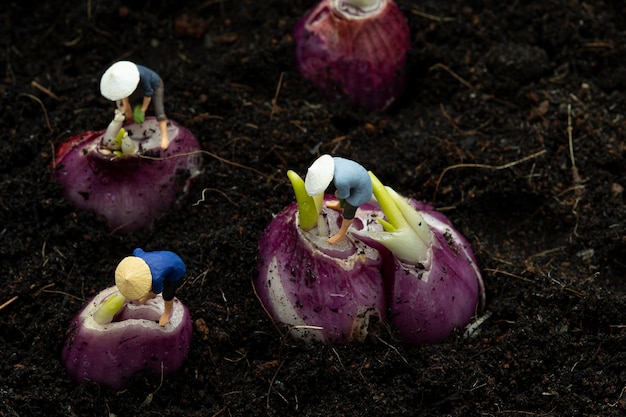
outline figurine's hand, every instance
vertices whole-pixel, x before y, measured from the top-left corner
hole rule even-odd
[[[168,324],[169,320],[169,311],[168,313],[164,313],[160,316],[159,323],[160,326],[163,327]]]
[[[141,105],[136,105],[133,110],[133,118],[134,122],[138,124],[142,124],[145,120],[145,113],[142,108]]]
[[[128,121],[132,119],[133,114],[130,102],[128,98],[126,98],[121,100],[121,107],[124,113],[125,117]]]
[[[327,201],[326,203],[326,207],[331,209],[337,211],[341,212],[342,210],[341,205],[339,201]]]

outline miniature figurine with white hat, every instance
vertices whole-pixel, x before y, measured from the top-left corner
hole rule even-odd
[[[328,188],[332,181],[336,189],[335,195],[339,200],[325,203],[327,207],[342,212],[343,218],[340,230],[327,241],[332,244],[346,240],[348,230],[354,219],[358,207],[371,200],[373,191],[372,182],[368,172],[364,167],[354,161],[339,157],[333,157],[326,154],[321,156],[309,167],[305,179],[305,189],[308,195],[313,196],[321,194]]]
[[[133,120],[139,124],[143,123],[148,106],[153,103],[156,116],[161,132],[161,148],[166,149],[170,143],[167,128],[167,118],[164,109],[163,93],[164,89],[163,82],[157,73],[148,68],[129,61],[118,61],[109,67],[102,76],[100,83],[100,89],[103,96],[108,99],[117,102],[118,107],[123,111],[127,120]],[[134,110],[131,106],[129,97],[136,91],[140,84],[143,90],[143,101],[141,105],[136,105]]]
[[[169,251],[158,251],[146,252],[138,248],[133,251],[133,256],[129,256],[123,259],[118,265],[115,272],[115,282],[120,293],[129,300],[137,300],[142,304],[162,293],[164,304],[164,310],[159,321],[160,326],[164,326],[168,323],[172,309],[175,293],[186,271],[186,266],[178,255]]]

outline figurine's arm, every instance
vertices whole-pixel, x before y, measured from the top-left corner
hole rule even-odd
[[[142,106],[141,108],[144,113],[146,112],[151,102],[152,98],[153,97],[149,97],[145,96],[143,100]]]
[[[334,200],[332,201],[326,201],[325,203],[326,207],[339,212],[342,212],[343,210],[341,203],[339,200]]]
[[[186,268],[182,260],[179,256],[171,252],[161,250],[160,255],[163,261],[169,263],[169,267],[163,271],[162,295],[163,299],[164,309],[159,321],[160,326],[164,326],[168,323],[172,312],[176,291],[182,281],[181,280],[186,272]]]
[[[173,300],[164,300],[164,311],[161,316],[159,321],[159,325],[161,326],[165,326],[169,321],[170,316],[173,308]]]
[[[133,115],[131,105],[128,97],[122,99],[122,107],[127,121],[128,120],[133,120]]]

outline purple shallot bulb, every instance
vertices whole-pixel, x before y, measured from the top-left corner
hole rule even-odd
[[[390,296],[388,300],[389,321],[398,332],[402,340],[410,344],[438,343],[446,339],[454,329],[467,325],[477,312],[484,307],[485,291],[481,274],[478,268],[476,259],[468,242],[452,225],[449,219],[432,207],[418,201],[401,197],[396,194],[392,197],[404,200],[418,213],[424,224],[432,233],[432,239],[429,243],[424,255],[412,261],[404,260],[394,256],[385,263],[384,275]]]
[[[120,131],[121,121],[114,120],[106,131],[89,131],[71,138],[59,146],[52,168],[53,177],[64,187],[64,197],[80,209],[91,210],[107,219],[110,229],[120,233],[130,233],[149,226],[168,211],[172,205],[187,193],[192,179],[201,172],[202,159],[198,140],[189,130],[170,120],[167,127],[170,140],[168,149],[161,149],[161,135],[159,125],[155,118],[149,117],[141,124],[132,123],[125,125]],[[118,137],[111,137],[111,132],[119,131]]]
[[[289,206],[275,218],[266,230],[259,243],[259,274],[255,280],[256,292],[266,310],[277,322],[287,326],[292,335],[307,341],[317,341],[335,344],[345,344],[355,341],[363,341],[368,334],[370,325],[381,321],[385,315],[385,305],[384,294],[379,272],[382,260],[378,252],[357,241],[346,241],[336,245],[327,244],[328,236],[320,236],[316,229],[309,231],[299,227],[297,203]],[[336,232],[341,217],[334,211],[325,209],[322,215],[330,230]],[[363,227],[359,224],[352,227]]]
[[[254,282],[256,293],[264,307],[274,321],[290,328],[292,336],[303,339],[342,344],[366,340],[367,336],[378,331],[376,323],[388,323],[402,342],[411,345],[442,342],[456,329],[466,326],[484,305],[485,290],[481,274],[468,241],[456,230],[445,216],[426,204],[400,196],[393,189],[386,187],[370,172],[374,198],[368,203],[359,206],[346,240],[331,245],[328,240],[342,224],[341,214],[328,208],[305,193],[303,180],[290,170],[289,174],[298,202],[287,207],[272,220],[259,242],[259,273]],[[323,202],[333,199],[327,194]]]
[[[118,291],[117,286],[113,286],[102,291],[90,300],[72,320],[68,332],[61,357],[69,375],[75,382],[82,383],[90,381],[106,385],[116,390],[120,390],[126,387],[131,377],[139,371],[151,371],[158,375],[169,375],[180,369],[189,352],[192,335],[192,322],[188,308],[175,297],[169,323],[163,328],[159,323],[163,302],[160,295],[144,304],[125,300]]]
[[[302,75],[331,99],[344,99],[352,105],[370,110],[379,110],[387,108],[403,95],[406,85],[406,64],[407,54],[410,47],[410,31],[403,13],[392,0],[322,0],[304,15],[294,28],[295,52],[297,67]]]

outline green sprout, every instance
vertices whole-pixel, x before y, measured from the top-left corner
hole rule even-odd
[[[114,140],[114,143],[121,147],[121,146],[124,136],[126,132],[124,128],[120,128]]]
[[[119,150],[119,148],[121,148],[123,139],[125,135],[126,132],[124,128],[120,128],[120,129],[117,134],[113,141],[115,143],[118,150],[115,150],[114,153],[118,157],[123,155],[123,152]]]
[[[103,301],[98,308],[94,313],[93,317],[96,322],[101,325],[110,323],[115,315],[119,312],[126,302],[126,298],[119,293],[114,293]]]
[[[295,194],[298,207],[298,214],[299,226],[304,230],[309,230],[315,227],[318,221],[318,216],[321,210],[323,195],[320,195],[321,198],[308,196],[305,189],[304,181],[296,172],[289,170],[287,175],[291,182]]]
[[[378,218],[385,231],[356,232],[359,234],[364,234],[385,246],[398,258],[406,262],[419,263],[428,262],[429,250],[433,240],[433,234],[423,217],[410,205],[408,201],[391,188],[384,186],[373,173],[369,172],[372,182],[374,195],[384,214],[386,219]],[[323,194],[311,197],[306,193],[304,180],[295,172],[291,170],[287,172],[293,188],[298,206],[298,219],[300,228],[304,230],[310,230],[316,227],[324,228],[319,215],[322,209],[323,199]]]
[[[405,262],[422,263],[428,261],[428,250],[432,244],[433,234],[428,225],[420,214],[401,196],[391,188],[384,186],[373,173],[369,172],[372,182],[374,194],[387,220],[383,219],[378,219],[385,231],[381,232],[368,232],[368,236],[385,246],[397,257]]]

